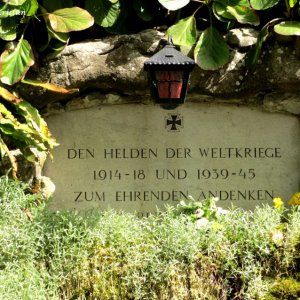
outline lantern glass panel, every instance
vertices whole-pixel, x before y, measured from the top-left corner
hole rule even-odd
[[[169,71],[166,70],[162,71],[157,71],[155,72],[156,76],[157,87],[158,93],[159,98],[164,99],[168,98],[171,99],[178,99],[181,97],[181,93],[183,81],[183,71]]]

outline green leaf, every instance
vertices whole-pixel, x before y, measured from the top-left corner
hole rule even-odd
[[[30,66],[34,65],[34,60],[32,50],[28,41],[23,39],[23,36],[18,43],[15,49],[11,50],[7,50],[2,53],[0,60],[0,78],[1,82],[5,84],[12,85],[20,80],[24,77]]]
[[[1,136],[2,135],[7,136],[8,140],[13,142],[13,146],[20,149],[26,159],[33,161],[35,160],[35,153],[29,149],[34,147],[38,150],[47,152],[54,147],[58,145],[53,137],[52,137],[50,132],[46,123],[37,110],[29,103],[18,98],[18,102],[13,100],[14,95],[7,90],[1,87],[0,94],[14,106],[15,116],[0,102],[0,154],[2,158],[5,153],[8,157],[12,167],[12,175],[17,179],[17,165],[15,160]]]
[[[68,43],[69,37],[69,33],[58,32],[54,31],[48,22],[47,23],[46,25],[49,37],[49,42],[51,38],[54,38],[66,44]]]
[[[167,32],[168,36],[171,36],[174,43],[174,44],[184,46],[190,46],[194,45],[197,39],[197,35],[196,22],[195,18],[193,15],[191,16],[181,20],[177,23],[169,28]]]
[[[176,10],[180,9],[185,6],[191,1],[189,0],[158,0],[162,6],[169,10]]]
[[[232,5],[227,1],[224,1],[220,2],[214,2],[213,5],[213,11],[215,15],[218,19],[222,21],[226,21],[226,19],[233,20],[237,20],[239,23],[244,24],[259,25],[260,21],[258,16],[256,12],[251,8],[246,6],[238,5]]]
[[[250,0],[251,7],[256,10],[264,10],[272,7],[278,4],[280,0]]]
[[[273,26],[275,24],[282,19],[276,18],[278,19],[274,19],[269,22],[262,28],[260,33],[258,36],[256,44],[248,53],[245,61],[248,68],[249,67],[251,69],[255,66],[257,62],[260,55],[262,46],[264,42],[267,38],[269,34],[269,27]]]
[[[113,3],[107,0],[101,0],[103,1],[95,0],[87,0],[85,4],[85,9],[91,13],[94,17],[97,24],[103,27],[110,27],[114,25],[119,16],[120,12],[120,6],[119,2]]]
[[[23,4],[15,6],[6,4],[1,7],[1,3],[0,6],[0,18],[4,18],[16,16],[31,16],[35,15],[39,7],[37,0],[26,0]]]
[[[45,143],[40,139],[38,139],[39,137],[39,133],[35,130],[26,124],[21,123],[12,121],[7,118],[3,118],[1,119],[0,120],[0,131],[2,131],[4,135],[11,136],[11,137],[15,144],[22,148],[25,146],[31,146],[36,147],[40,150],[43,151],[47,151],[47,147]]]
[[[213,7],[213,12],[217,19],[223,22],[227,22],[229,20],[234,20],[236,19],[232,14],[228,12],[225,5],[218,2],[213,2],[212,9]]]
[[[300,22],[294,21],[284,21],[274,26],[274,31],[279,34],[287,36],[296,35],[296,36],[300,36]]]
[[[25,119],[27,124],[32,128],[38,133],[38,137],[41,141],[42,142],[46,144],[48,148],[52,149],[53,147],[58,145],[55,140],[52,136],[45,121],[40,115],[37,109],[34,108],[31,104],[26,101],[21,101],[15,105],[18,112],[20,112]],[[37,138],[36,135],[35,138]]]
[[[194,54],[195,55],[195,59],[197,63],[202,69],[207,70],[216,70],[229,61],[229,50],[227,45],[225,41],[218,31],[212,26],[202,32],[202,33],[196,46]]]
[[[244,24],[259,25],[260,22],[259,17],[256,12],[252,9],[248,7],[238,6],[227,6],[226,9],[226,11],[230,13],[239,23]]]
[[[0,103],[0,131],[7,135],[11,135],[13,137],[14,141],[18,140],[19,141],[25,142],[28,144],[33,143],[31,135],[35,135],[36,134],[38,135],[36,131],[32,128],[26,124],[20,123],[4,105]]]
[[[50,49],[55,52],[50,54],[49,55],[49,59],[52,58],[56,57],[56,56],[64,50],[67,44],[63,42],[56,40],[52,39],[48,45],[48,49]]]
[[[290,8],[292,8],[297,4],[298,0],[289,0],[289,4]]]
[[[60,9],[48,14],[49,21],[54,31],[67,33],[65,32],[78,31],[83,30],[88,28],[94,24],[94,20],[92,16],[85,10],[78,7],[68,8]]]
[[[23,4],[23,3],[27,1],[25,0],[6,0],[2,2],[6,2],[4,3],[15,6],[19,6]]]
[[[12,41],[16,39],[17,35],[17,19],[14,17],[10,17],[8,18],[0,19],[0,38],[6,41]]]
[[[246,65],[251,69],[255,66],[257,62],[260,55],[262,46],[269,33],[267,28],[265,27],[263,27],[263,28],[258,36],[256,44],[248,53],[246,59]]]
[[[35,15],[39,7],[37,0],[27,0],[21,7],[20,5],[20,10],[24,12],[25,12],[26,16],[31,16]]]
[[[18,139],[24,142],[28,145],[32,145],[37,146],[42,150],[46,150],[47,148],[52,149],[53,147],[58,145],[55,140],[52,136],[44,119],[40,116],[38,111],[26,101],[21,101],[18,103],[13,103],[19,115],[23,117],[26,123],[21,123],[8,111],[4,105],[0,103],[0,112],[4,117],[0,118],[0,130],[4,133],[8,135],[12,135],[14,139]]]

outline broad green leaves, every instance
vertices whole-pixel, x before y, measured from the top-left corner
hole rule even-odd
[[[229,58],[229,52],[228,47],[225,41],[218,31],[213,27],[211,26],[202,32],[202,33],[197,43],[197,41],[196,21],[194,16],[192,16],[181,20],[177,23],[168,29],[167,34],[172,37],[173,43],[182,46],[193,46],[196,42],[196,46],[194,52],[195,59],[197,63],[202,69],[209,70],[215,70],[219,68],[223,65],[228,62]]]
[[[256,12],[252,9],[248,7],[240,6],[227,6],[226,9],[226,11],[232,15],[239,23],[244,24],[259,25],[260,21],[258,16]]]
[[[35,15],[38,9],[39,5],[37,1],[38,0],[27,0],[20,8],[21,12],[25,12],[26,16],[31,16]]]
[[[103,27],[111,27],[116,21],[120,13],[120,5],[118,1],[114,0],[115,1],[104,0],[98,1],[100,0],[87,0],[85,4],[85,9],[91,13],[94,17],[97,24]]]
[[[214,26],[218,26],[220,30],[227,30],[237,23],[237,27],[241,24],[260,25],[259,10],[265,10],[276,6],[282,10],[280,0],[203,0],[205,1],[194,1],[199,2],[199,6],[195,8],[194,13],[189,17],[184,18],[168,29],[167,34],[172,37],[174,44],[190,47],[196,45],[194,51],[194,55],[197,62],[200,67],[206,70],[215,70],[229,61],[229,52],[228,47],[222,36]],[[269,29],[272,29],[275,23],[274,31],[279,34],[286,35],[295,35],[300,36],[300,21],[295,21],[300,15],[299,0],[285,0],[286,11],[283,11],[284,19],[280,18],[272,19],[269,15],[267,21],[263,18],[264,23],[262,26],[261,32],[258,37],[256,46],[251,49],[247,57],[247,62],[250,67],[254,66],[257,61],[261,51],[262,46],[269,34]],[[179,10],[189,4],[190,0],[158,0],[167,10]],[[207,22],[209,27],[203,31],[197,43],[197,35],[196,19],[198,24]],[[224,23],[219,26],[215,19]],[[195,15],[201,10],[204,14]],[[287,18],[293,19],[281,22]]]
[[[37,110],[27,102],[19,98],[3,87],[0,87],[0,95],[3,100],[8,101],[13,108],[14,114],[4,105],[0,101],[0,152],[2,157],[6,154],[9,158],[12,170],[12,174],[15,179],[17,179],[17,163],[14,158],[10,153],[10,151],[4,140],[1,136],[5,136],[6,140],[10,137],[14,142],[14,146],[21,150],[25,158],[31,161],[35,159],[35,155],[29,148],[34,147],[38,150],[47,152],[54,147],[58,145],[55,140],[51,135],[46,123]]]
[[[34,147],[38,150],[47,152],[54,147],[58,145],[55,140],[51,135],[46,123],[41,117],[36,109],[27,102],[24,100],[14,104],[16,112],[16,117],[0,102],[0,133],[6,137],[10,137],[14,140],[15,146],[21,150],[25,158],[31,161],[35,159],[34,153],[30,151],[30,147]],[[7,154],[11,164],[13,177],[17,180],[17,164],[9,149],[0,135],[0,149],[1,155]],[[17,116],[21,116],[23,121],[19,121]]]
[[[59,32],[54,31],[48,22],[46,25],[49,37],[48,37],[50,42],[51,37],[52,38],[54,38],[65,44],[68,42],[69,38],[69,33]]]
[[[9,91],[4,85],[13,85],[22,80],[23,83],[34,85],[56,92],[68,94],[76,92],[78,89],[68,89],[49,83],[41,83],[29,80],[24,80],[27,71],[34,63],[33,52],[31,46],[24,36],[30,36],[30,42],[34,43],[40,37],[31,32],[27,35],[27,30],[33,28],[40,27],[38,33],[43,32],[48,32],[45,48],[59,50],[63,49],[68,42],[69,38],[69,32],[83,30],[93,25],[94,21],[93,17],[84,9],[77,7],[67,7],[73,5],[73,0],[61,0],[43,1],[44,7],[41,6],[37,0],[4,0],[0,4],[0,39],[6,41],[12,41],[5,46],[0,58],[0,158],[6,155],[10,161],[12,172],[12,176],[17,180],[17,163],[14,157],[11,153],[11,149],[19,149],[25,158],[33,162],[36,157],[36,153],[30,149],[33,147],[40,151],[47,152],[58,144],[52,137],[48,129],[46,122],[42,119],[37,110],[28,103]],[[45,43],[43,38],[42,42],[37,48],[41,48]],[[112,0],[108,3],[114,3],[119,0]],[[38,20],[39,24],[34,24]],[[42,19],[38,19],[41,15]],[[37,13],[39,9],[39,16]]]
[[[279,34],[289,36],[293,35],[300,36],[300,22],[294,21],[284,21],[286,22],[282,22],[274,26],[274,31]]]
[[[169,28],[167,32],[168,35],[172,37],[174,44],[185,46],[193,46],[197,40],[197,36],[196,21],[193,15],[189,17],[181,20],[177,23]]]
[[[231,20],[235,20],[242,24],[244,24],[259,25],[260,21],[258,16],[257,14],[251,7],[243,5],[232,5],[231,3],[224,1],[217,1],[213,3],[213,10],[215,15],[218,19],[222,21]]]
[[[189,0],[158,0],[163,6],[169,10],[176,10],[180,9],[185,6],[191,1]]]
[[[197,63],[202,69],[207,70],[216,70],[229,61],[229,52],[228,47],[222,36],[220,34],[214,27],[210,26],[210,27],[203,31],[197,44],[195,50],[195,59]]]
[[[6,18],[19,17],[19,18],[26,15],[27,16],[31,16],[35,15],[38,9],[38,4],[37,0],[26,0],[25,2],[20,5],[16,5],[0,4],[0,18]]]
[[[280,0],[250,0],[251,7],[256,10],[264,10],[272,7],[278,4]]]
[[[54,31],[59,32],[66,33],[72,31],[78,31],[86,29],[93,25],[94,21],[93,17],[86,11],[78,7],[68,8],[60,9],[48,14],[49,21]]]
[[[58,145],[51,135],[47,125],[44,119],[40,115],[37,109],[35,109],[32,105],[25,101],[21,101],[15,105],[18,113],[24,117],[27,126],[31,129],[34,136],[35,141],[37,141],[36,147],[40,150],[52,149],[53,147]]]
[[[214,2],[212,7],[213,9],[214,14],[218,20],[225,22],[228,20],[234,20],[235,18],[232,14],[227,11],[226,7],[227,6],[223,4],[218,2]]]
[[[25,75],[30,66],[34,65],[34,60],[32,51],[28,41],[24,40],[22,37],[15,48],[11,50],[7,50],[2,53],[0,60],[0,76],[1,82],[5,84],[12,85],[22,79]]]
[[[43,45],[40,49],[40,51],[47,49],[51,49],[56,56],[59,53],[64,49],[67,44],[69,40],[69,33],[72,31],[78,31],[83,30],[88,28],[94,24],[94,18],[85,10],[78,7],[73,7],[69,8],[65,8],[59,9],[49,13],[43,8],[42,9],[44,16],[48,33],[48,42]],[[61,1],[56,0],[50,8],[59,7],[62,5]],[[67,5],[71,5],[70,1],[68,1]]]

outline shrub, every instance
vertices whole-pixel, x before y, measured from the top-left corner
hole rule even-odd
[[[0,181],[0,299],[141,299],[145,300],[194,299],[222,300],[229,299],[297,299],[299,291],[299,261],[300,239],[299,227],[300,223],[300,213],[296,208],[288,212],[267,206],[256,208],[253,212],[240,209],[232,209],[225,213],[217,208],[214,198],[200,203],[191,202],[152,216],[147,219],[138,219],[133,215],[124,213],[91,211],[83,215],[72,212],[49,212],[39,195],[26,194],[27,187],[2,177]],[[205,210],[204,215],[198,208]],[[205,221],[197,222],[205,217]]]
[[[300,295],[300,282],[294,279],[294,278],[288,277],[290,278],[280,278],[273,283],[268,294],[264,299],[265,300],[284,300],[286,299],[295,300],[299,299]]]

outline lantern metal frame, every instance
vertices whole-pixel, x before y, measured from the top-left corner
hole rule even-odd
[[[150,58],[144,63],[144,69],[148,75],[148,80],[150,84],[151,95],[155,100],[155,102],[159,104],[164,108],[174,108],[184,103],[185,101],[190,75],[195,66],[194,60],[186,56],[176,49],[171,40],[170,37],[168,43],[165,47]],[[166,77],[169,77],[160,81],[159,74]],[[175,78],[180,76],[179,80]],[[163,90],[167,88],[169,90]]]

